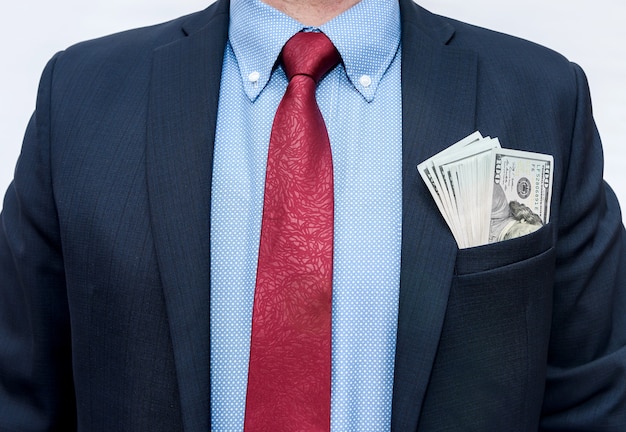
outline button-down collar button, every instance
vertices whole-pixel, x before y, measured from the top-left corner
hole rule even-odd
[[[359,78],[359,82],[362,86],[367,88],[368,87],[371,85],[372,81],[369,75],[363,75]]]
[[[255,83],[259,80],[260,76],[260,73],[256,71],[252,71],[248,76],[248,80],[253,83]]]

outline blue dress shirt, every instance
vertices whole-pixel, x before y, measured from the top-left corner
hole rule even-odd
[[[343,63],[330,72],[318,85],[317,100],[326,123],[332,147],[335,185],[335,238],[333,288],[332,391],[331,422],[332,431],[388,431],[390,426],[398,304],[401,234],[401,141],[400,18],[398,0],[364,0],[318,29],[311,29],[258,0],[232,0],[229,42],[224,54],[215,147],[211,211],[211,394],[213,431],[234,431],[243,429],[252,311],[261,221],[268,144],[274,114],[287,86],[287,79],[277,60],[284,44],[293,34],[304,29],[324,32],[333,42],[342,56]]]

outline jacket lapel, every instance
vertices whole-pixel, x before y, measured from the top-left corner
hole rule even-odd
[[[149,113],[147,152],[147,173],[152,225],[174,351],[184,427],[186,431],[210,431],[210,328],[209,317],[210,285],[210,211],[213,147],[223,54],[228,34],[228,1],[218,1],[202,13],[195,15],[183,30],[186,36],[156,50],[154,54]]]
[[[477,59],[474,53],[446,46],[454,32],[452,27],[408,0],[401,0],[402,28],[402,93],[403,115],[403,218],[399,313],[392,413],[392,430],[401,431],[416,430],[420,412],[438,346],[454,269],[457,247],[453,238],[416,169],[417,164],[473,132],[475,125],[476,77]]]

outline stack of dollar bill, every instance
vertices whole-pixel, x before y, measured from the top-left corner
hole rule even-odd
[[[484,137],[476,132],[418,165],[419,172],[460,248],[467,248],[510,239],[534,232],[549,221],[553,173],[553,157],[549,155],[502,148],[497,138]]]

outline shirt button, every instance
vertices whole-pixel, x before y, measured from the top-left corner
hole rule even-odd
[[[260,77],[260,73],[256,71],[252,71],[248,76],[248,80],[253,83],[257,82],[258,81]]]
[[[363,75],[359,78],[359,82],[362,86],[367,88],[368,87],[371,85],[372,81],[369,75]]]

